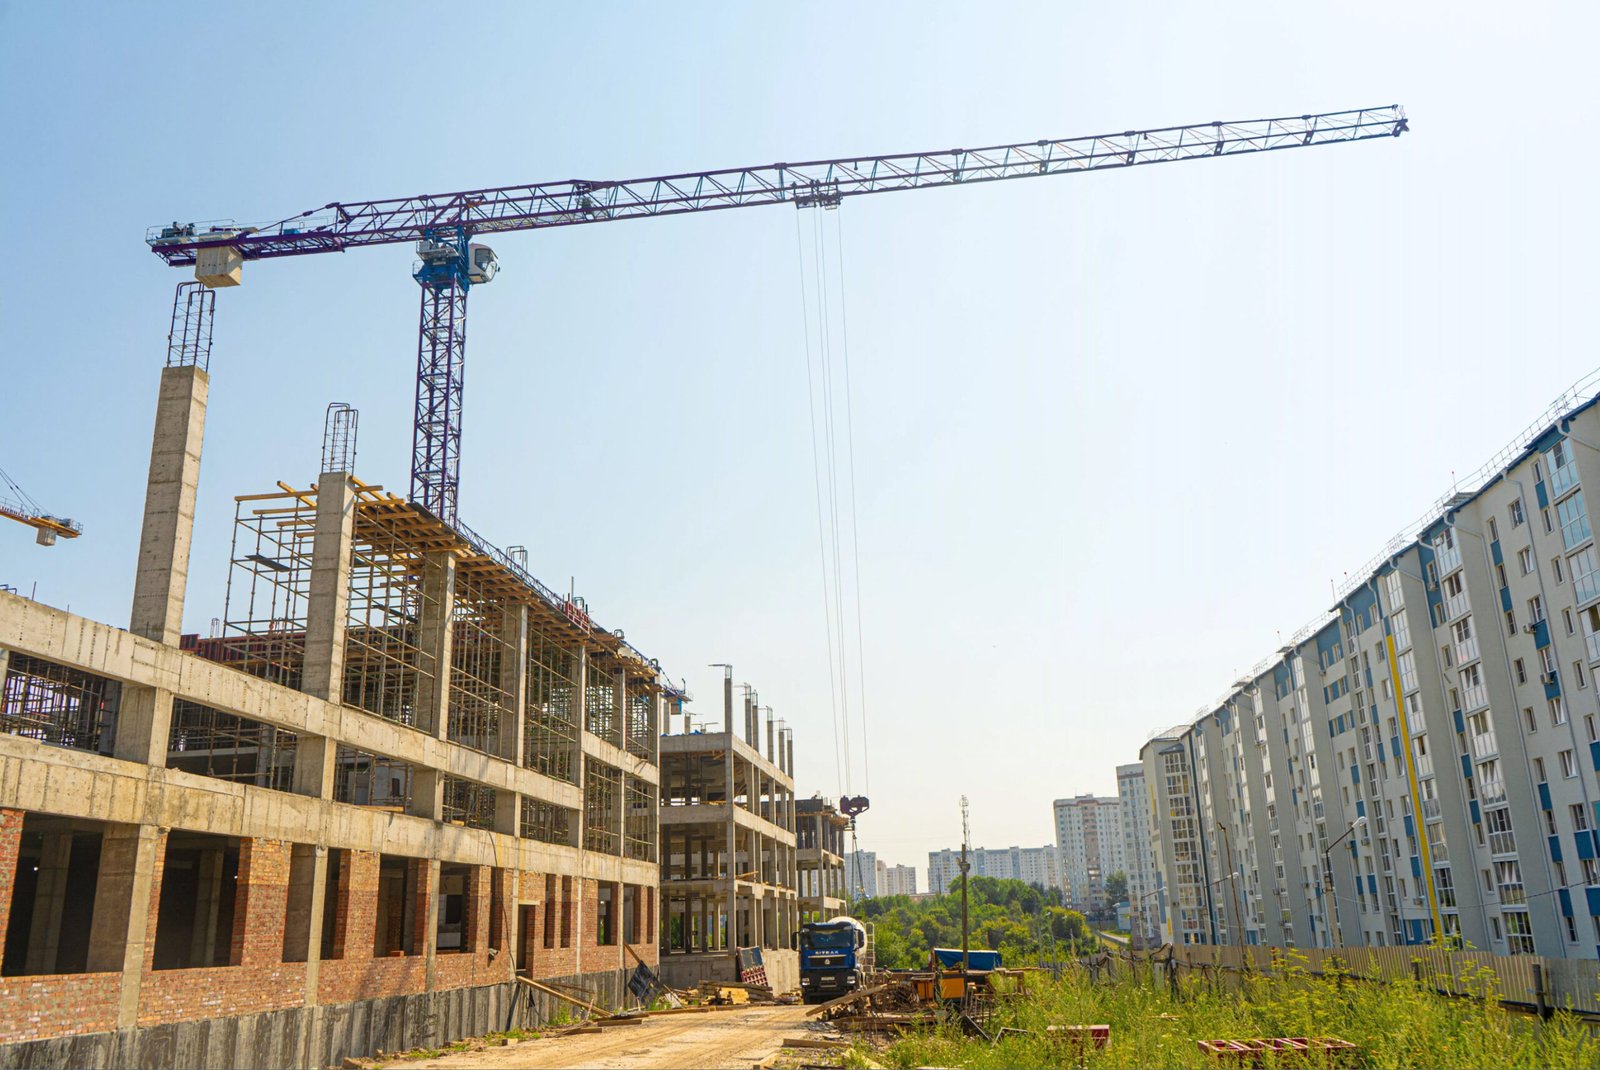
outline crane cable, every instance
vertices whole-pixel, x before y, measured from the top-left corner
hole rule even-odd
[[[865,790],[870,790],[864,636],[854,438],[853,397],[849,353],[842,222],[836,215],[834,265],[828,264],[827,235],[820,213],[813,215],[811,272],[814,276],[814,295],[807,292],[806,246],[797,212],[796,229],[807,368],[808,399],[820,560],[822,570],[825,632],[828,647],[830,697],[840,794],[853,791],[853,766],[849,626],[846,610],[846,583],[853,585],[857,661],[855,687],[861,720],[860,735]],[[841,454],[848,473],[849,555],[847,568],[841,502]],[[810,327],[813,298],[817,320],[817,370],[813,372]],[[829,294],[830,274],[837,283],[838,351],[835,363],[834,296]],[[820,393],[822,432],[817,428]],[[841,406],[844,426],[839,428]]]
[[[836,243],[839,279],[839,297],[845,392],[847,451],[850,485],[851,535],[856,612],[857,664],[859,705],[861,723],[861,745],[865,792],[870,795],[870,748],[868,742],[868,712],[865,683],[864,631],[863,624],[856,474],[853,435],[853,410],[848,337],[848,322],[845,297],[844,242],[842,231],[842,216],[836,211]]]
[[[818,527],[819,551],[822,567],[824,620],[828,654],[829,692],[838,791],[842,795],[847,792],[845,777],[847,769],[840,743],[840,727],[836,684],[832,616],[830,612],[829,585],[821,487],[821,472],[817,441],[815,388],[813,375],[809,321],[810,302],[807,295],[804,248],[799,215],[796,211],[796,234],[801,304],[801,318],[804,334],[809,416],[808,427],[811,433],[815,499]]]

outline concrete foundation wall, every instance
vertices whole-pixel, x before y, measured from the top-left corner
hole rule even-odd
[[[731,981],[738,980],[734,954],[720,952],[707,954],[663,954],[660,959],[659,974],[665,983],[675,988],[694,988],[704,981]],[[775,993],[799,990],[798,953],[793,951],[764,949],[762,955],[769,983]]]
[[[75,1070],[111,1070],[122,1067],[157,1067],[175,1070],[248,1070],[291,1067],[307,1070],[339,1065],[344,1057],[370,1057],[378,1051],[392,1052],[421,1047],[437,1047],[465,1038],[513,1028],[530,1028],[549,1021],[566,1006],[521,984],[511,983],[230,1017],[224,1017],[0,1045],[0,1070],[69,1067]],[[556,979],[589,989],[603,1005],[626,1008],[635,1002],[625,987],[629,971],[610,971]]]

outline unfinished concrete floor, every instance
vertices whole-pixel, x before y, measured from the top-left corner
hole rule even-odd
[[[496,1068],[503,1070],[560,1070],[577,1066],[597,1070],[656,1070],[660,1068],[747,1068],[781,1046],[785,1037],[823,1036],[824,1026],[806,1019],[807,1006],[755,1006],[743,1009],[652,1017],[635,1026],[608,1027],[603,1033],[539,1039],[445,1056],[432,1060],[379,1060],[380,1065],[453,1070]]]

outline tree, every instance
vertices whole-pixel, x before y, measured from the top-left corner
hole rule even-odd
[[[1112,904],[1116,904],[1125,901],[1128,895],[1128,884],[1126,874],[1120,870],[1111,874],[1105,881],[1105,889],[1108,901]]]

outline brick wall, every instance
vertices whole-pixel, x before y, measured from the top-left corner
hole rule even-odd
[[[232,938],[233,966],[153,971],[151,967],[156,939],[156,918],[160,897],[161,869],[158,865],[152,884],[151,923],[147,931],[145,952],[146,970],[142,980],[138,1021],[141,1026],[205,1017],[216,1018],[301,1006],[305,989],[305,963],[281,963],[291,845],[282,841],[241,839]],[[166,835],[161,836],[157,857],[165,859]]]
[[[168,835],[164,829],[156,835],[137,1021],[141,1027],[205,1018],[214,1019],[301,1006],[305,998],[306,963],[282,963],[292,845],[281,840],[241,839],[231,943],[233,966],[153,970]],[[514,961],[535,977],[566,977],[657,963],[655,896],[647,889],[648,914],[640,917],[640,940],[630,946],[637,959],[619,945],[598,945],[598,881],[570,879],[572,943],[560,948],[562,877],[556,876],[555,948],[544,948],[547,875],[477,866],[469,873],[464,934],[468,950],[435,955],[435,989],[450,989],[491,985],[509,980]],[[416,954],[378,959],[373,956],[380,864],[378,853],[342,851],[338,879],[324,908],[333,916],[331,958],[321,960],[317,997],[324,1005],[423,992],[427,989],[428,901],[435,893],[439,863],[417,859],[408,873],[416,899]],[[116,1029],[121,974],[97,973],[0,978],[0,1044]],[[24,813],[0,808],[0,934],[8,922]],[[534,904],[528,931],[512,956],[520,904]],[[624,917],[620,884],[613,922],[620,939]],[[493,918],[496,882],[500,888],[501,917]],[[499,934],[500,951],[490,955],[491,932]],[[312,948],[321,946],[321,933],[311,933]]]

